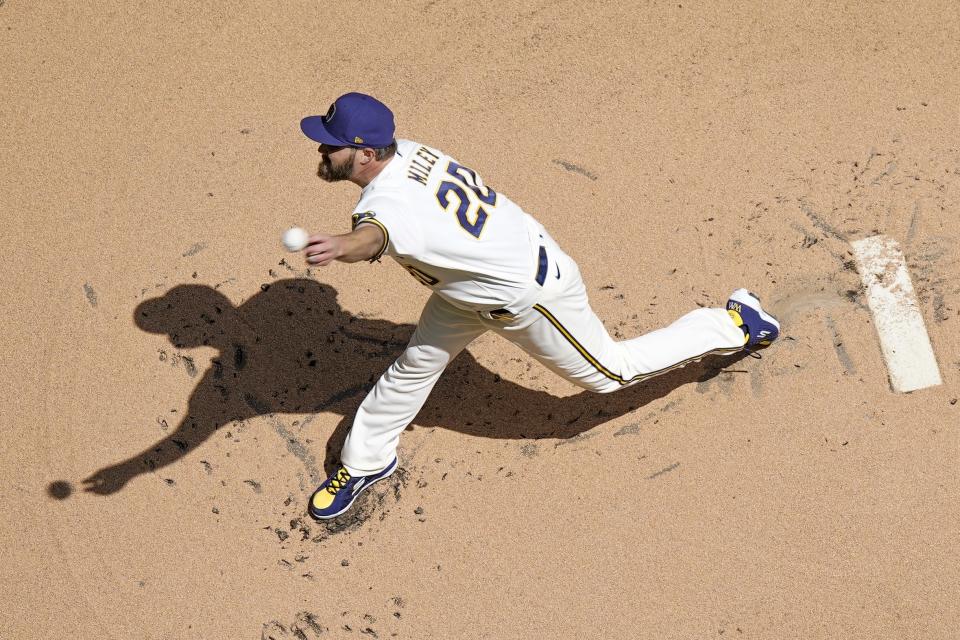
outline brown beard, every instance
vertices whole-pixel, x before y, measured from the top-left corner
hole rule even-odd
[[[335,165],[330,161],[329,157],[322,159],[318,167],[318,176],[322,179],[328,182],[335,182],[349,179],[352,173],[353,161],[357,150],[352,148],[350,157],[341,164]]]

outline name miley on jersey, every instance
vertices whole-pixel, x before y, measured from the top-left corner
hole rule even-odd
[[[420,146],[414,154],[407,169],[408,169],[407,177],[423,185],[427,185],[430,172],[440,157],[436,154],[424,146]]]

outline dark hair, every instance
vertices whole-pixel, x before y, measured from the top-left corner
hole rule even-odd
[[[383,160],[387,158],[391,157],[396,153],[397,149],[397,144],[396,140],[395,140],[385,147],[377,148],[372,148],[375,154],[376,160]]]

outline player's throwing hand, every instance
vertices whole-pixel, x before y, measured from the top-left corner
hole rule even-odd
[[[322,234],[313,234],[308,239],[308,244],[305,249],[307,262],[316,266],[326,266],[333,261],[342,255],[342,240],[337,236],[333,236]]]
[[[384,232],[378,227],[371,225],[361,225],[350,233],[339,235],[315,234],[310,236],[305,250],[306,260],[309,264],[316,266],[326,266],[335,260],[349,263],[364,260],[369,260],[380,253],[385,242]]]

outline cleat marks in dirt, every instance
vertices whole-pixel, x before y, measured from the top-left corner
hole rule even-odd
[[[97,295],[94,289],[88,282],[83,285],[83,289],[88,302],[92,307],[96,308],[98,303]]]

